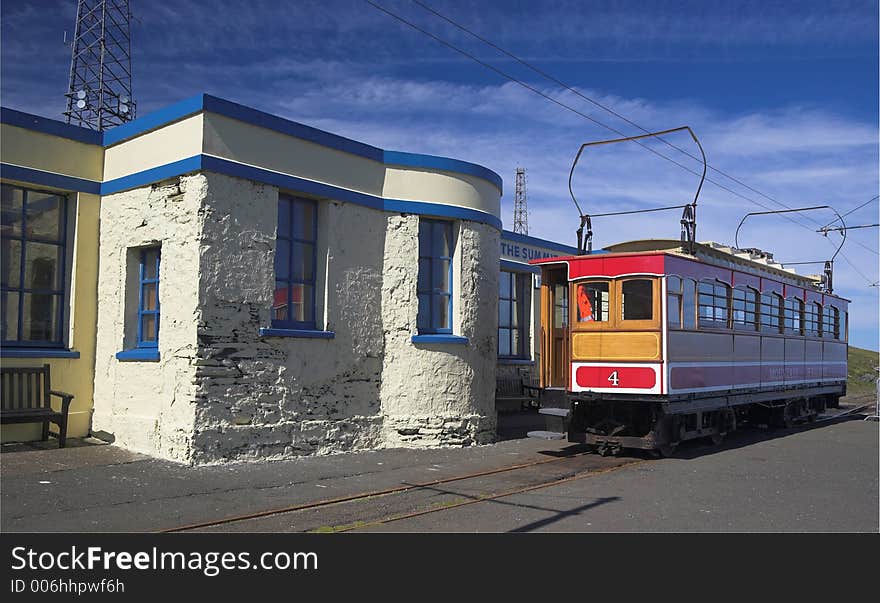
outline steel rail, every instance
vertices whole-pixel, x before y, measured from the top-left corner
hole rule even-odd
[[[652,459],[640,459],[630,462],[598,470],[592,470],[582,471],[566,477],[490,495],[481,496],[454,504],[439,506],[394,516],[371,522],[362,523],[334,530],[336,532],[345,532],[362,529],[368,527],[385,524],[478,503],[490,501],[518,494],[546,488],[571,482],[611,472],[647,462]]]
[[[564,455],[549,459],[545,459],[483,471],[443,478],[426,482],[405,485],[379,490],[332,498],[245,514],[158,530],[157,533],[174,533],[244,521],[338,504],[360,500],[373,497],[402,493],[413,490],[507,472],[555,462],[587,455],[592,453],[586,451],[577,453]]]

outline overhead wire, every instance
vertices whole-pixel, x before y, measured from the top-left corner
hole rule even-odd
[[[632,126],[646,133],[650,131],[649,130],[606,105],[585,94],[536,66],[521,58],[431,7],[420,0],[411,1],[427,11],[503,54],[536,73]],[[713,171],[776,204],[786,209],[792,209],[787,205],[783,203],[726,172],[707,163],[708,168]],[[670,142],[662,137],[657,137],[658,140],[694,160],[702,163],[702,159],[683,148]],[[851,241],[877,256],[880,254],[876,251],[858,241]],[[810,229],[803,223],[798,221],[792,217],[784,216],[788,220],[805,228]],[[600,125],[616,133],[621,133],[617,130],[594,120],[592,120]],[[802,216],[818,226],[819,222],[809,216]],[[770,209],[750,199],[741,197],[766,209]],[[851,211],[857,210],[879,197],[875,197],[866,203]],[[709,182],[718,186],[717,182],[707,178]]]
[[[448,48],[468,58],[502,77],[583,118],[620,136],[627,136],[624,132],[597,119],[549,95],[449,42],[443,38],[421,27],[372,0],[363,0],[369,5]],[[535,67],[434,10],[418,0],[412,0],[418,5],[466,32],[561,86],[640,129],[646,131],[643,127],[577,91],[566,84]],[[699,176],[698,172],[638,140],[632,140],[637,144],[652,153],[694,175]],[[771,208],[724,185],[707,177],[706,181],[735,196],[765,209]],[[709,166],[713,170],[750,190],[787,209],[791,208],[767,195],[716,168]],[[669,146],[678,150],[691,158],[696,159],[692,154],[667,141],[663,141]],[[788,216],[782,217],[808,230],[812,230],[809,226]],[[841,253],[840,255],[851,265],[848,259]],[[862,245],[874,254],[878,253]],[[806,217],[816,224],[821,223]]]

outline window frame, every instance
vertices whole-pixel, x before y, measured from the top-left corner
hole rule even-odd
[[[731,325],[734,331],[755,332],[759,332],[761,324],[760,319],[761,295],[759,291],[755,288],[747,285],[740,285],[730,289],[730,315]],[[736,292],[741,292],[745,295],[742,300],[744,307],[742,310],[737,310],[735,306],[737,301]],[[742,312],[744,319],[743,321],[738,321],[736,316],[737,312]],[[752,309],[748,309],[751,303]]]
[[[778,293],[774,291],[768,291],[760,294],[759,332],[764,335],[768,335],[772,334],[779,335],[784,333],[784,298]],[[765,323],[765,316],[770,317],[775,317],[775,324],[771,323],[769,324]],[[775,299],[776,303],[775,306],[765,303],[765,299]],[[776,309],[775,314],[771,314],[768,310]]]
[[[583,278],[570,282],[568,287],[569,305],[568,311],[569,327],[572,331],[650,331],[662,329],[661,318],[660,296],[662,291],[661,284],[661,277],[656,275],[628,275],[624,277],[598,278]],[[609,282],[609,321],[593,321],[581,322],[577,321],[576,287],[587,282]],[[652,284],[652,319],[622,320],[622,295],[623,283],[632,280],[649,280]]]
[[[518,302],[517,324],[515,328],[509,324],[513,317],[513,311],[508,318],[508,324],[503,326],[499,311],[498,332],[498,359],[530,359],[530,345],[528,324],[529,325],[530,309],[531,273],[516,272],[501,269],[500,273],[506,273],[510,275],[510,284],[507,291],[508,295],[514,294],[520,296],[515,299],[511,297],[504,297],[499,289],[499,308],[502,301]],[[511,354],[505,355],[501,354],[502,329],[509,331],[509,347]],[[513,340],[514,331],[519,334],[519,349],[514,352]]]
[[[696,294],[697,324],[697,330],[732,330],[732,287],[728,284],[717,279],[702,279],[697,282]],[[725,314],[723,321],[714,318],[717,310],[723,307],[715,302],[721,298],[717,291],[716,287],[722,287],[725,292],[724,296],[725,302],[724,306]],[[710,319],[703,316],[701,310],[704,306],[713,308],[713,319]],[[702,303],[701,296],[711,296],[713,303],[710,307]],[[712,294],[702,292],[699,287],[704,284],[712,285]]]
[[[289,203],[289,221],[287,233],[281,233],[280,219],[276,226],[276,236],[275,253],[278,254],[279,240],[287,242],[288,248],[288,272],[282,279],[273,265],[274,278],[273,295],[272,305],[279,281],[286,284],[287,302],[286,306],[288,319],[277,319],[274,315],[274,306],[271,321],[271,327],[277,329],[306,330],[318,330],[316,301],[317,297],[317,283],[318,201],[314,199],[281,193],[278,199],[278,210],[280,215],[281,203]],[[289,318],[293,315],[293,285],[300,285],[304,287],[310,287],[310,305],[311,315],[310,319],[300,321]],[[294,259],[294,250],[297,243],[312,246],[311,269],[311,279],[293,277]],[[312,211],[311,240],[303,239],[296,236],[295,208],[297,204],[310,206]]]
[[[804,336],[805,330],[804,324],[805,318],[805,305],[803,300],[794,296],[784,298],[783,324],[784,334],[788,336]],[[794,329],[794,314],[797,313],[798,325],[798,329]],[[796,307],[792,308],[788,302],[793,302]],[[789,327],[789,322],[792,322],[792,328]]]
[[[804,312],[803,333],[805,337],[818,338],[822,338],[823,320],[823,308],[821,303],[817,302],[807,302],[804,306]],[[815,327],[811,330],[811,325]]]
[[[0,291],[5,294],[14,293],[18,294],[18,305],[16,331],[17,339],[3,339],[0,343],[4,348],[40,348],[67,349],[66,313],[68,300],[68,276],[67,272],[68,254],[68,235],[70,202],[70,195],[66,193],[16,185],[3,182],[2,187],[20,190],[22,195],[21,212],[21,235],[16,237],[3,234],[2,239],[20,241],[21,247],[18,263],[19,287],[11,287],[7,284],[0,284]],[[22,340],[24,312],[24,298],[26,294],[39,294],[58,297],[58,305],[53,320],[57,326],[58,339],[54,341],[50,340]],[[27,242],[57,246],[59,250],[59,269],[58,281],[61,286],[57,289],[34,289],[25,287],[26,258]],[[58,240],[53,240],[27,236],[27,209],[29,192],[59,198],[60,235]]]
[[[136,348],[158,348],[158,344],[160,329],[160,306],[159,289],[161,258],[161,246],[153,246],[140,249],[138,281],[138,296],[137,329]],[[143,323],[145,316],[154,315],[156,320],[156,341],[143,340]],[[155,310],[144,310],[144,295],[145,285],[155,284],[156,306]],[[155,278],[151,279],[145,278],[147,253],[156,251]]]
[[[417,285],[417,315],[416,328],[419,335],[442,334],[453,334],[453,328],[454,254],[455,256],[454,221],[420,217],[419,222],[418,246]],[[449,256],[433,256],[434,239],[433,234],[435,225],[441,225],[447,237]],[[447,314],[448,326],[439,326],[435,325],[434,308],[434,297],[447,297]],[[435,288],[434,261],[448,261],[448,289]],[[421,280],[421,264],[423,259],[428,261],[430,268],[430,273],[428,277],[428,290],[420,289]],[[422,295],[428,295],[427,319],[427,327],[419,326],[422,321],[422,308],[419,300]],[[422,249],[422,231],[423,225],[428,231],[427,251]]]

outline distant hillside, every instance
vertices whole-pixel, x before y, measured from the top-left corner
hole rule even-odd
[[[855,347],[849,345],[848,352],[848,375],[847,394],[852,395],[859,395],[876,393],[877,368],[880,363],[880,355],[876,352]]]

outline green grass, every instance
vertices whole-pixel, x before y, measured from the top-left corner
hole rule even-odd
[[[876,391],[877,368],[880,363],[880,355],[876,352],[855,347],[849,345],[848,352],[848,379],[847,390],[849,395],[860,395],[871,394]]]

